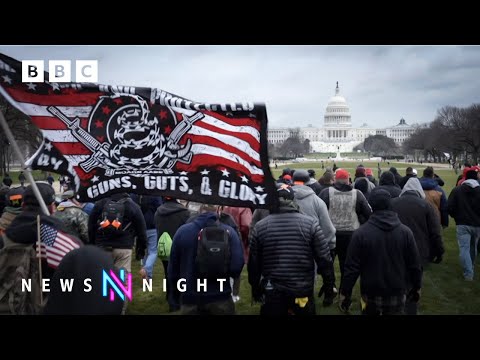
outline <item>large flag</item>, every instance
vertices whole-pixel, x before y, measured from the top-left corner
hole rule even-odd
[[[60,168],[58,161],[69,163],[65,169],[72,168],[78,177],[77,190],[80,201],[92,201],[120,192],[171,196],[192,201],[225,205],[270,208],[275,202],[275,183],[270,171],[267,149],[267,117],[265,105],[248,103],[214,104],[194,102],[159,89],[102,85],[87,83],[21,83],[21,62],[0,54],[0,93],[14,106],[31,117],[34,124],[42,131],[45,141],[29,163],[38,168],[43,164]],[[62,157],[52,156],[49,143]]]
[[[41,224],[40,229],[41,248],[40,249],[41,257],[46,259],[49,266],[56,269],[64,256],[69,252],[81,246],[68,235],[61,232],[49,225],[45,224]]]

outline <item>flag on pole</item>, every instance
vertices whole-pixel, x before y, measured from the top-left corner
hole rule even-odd
[[[160,89],[102,85],[89,83],[55,83],[47,81],[39,83],[21,83],[21,63],[0,53],[0,93],[14,106],[31,117],[33,123],[41,130],[46,142],[28,162],[38,168],[72,169],[78,178],[77,189],[80,201],[91,202],[118,192],[171,196],[192,201],[234,206],[270,208],[275,202],[275,183],[269,167],[267,134],[267,115],[265,104],[243,103],[215,104],[192,101]],[[51,145],[61,156],[53,155]]]
[[[81,246],[70,236],[62,232],[47,224],[40,224],[40,237],[41,241],[40,246],[40,256],[47,260],[48,265],[53,268],[57,268],[64,256],[69,252]]]

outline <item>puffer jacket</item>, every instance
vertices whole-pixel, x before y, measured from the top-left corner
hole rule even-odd
[[[270,281],[276,289],[292,296],[299,297],[311,296],[314,288],[314,260],[317,264],[317,272],[322,275],[325,286],[333,286],[334,279],[333,266],[328,244],[319,225],[317,220],[300,213],[294,201],[287,203],[281,202],[278,212],[270,215],[257,223],[253,229],[250,247],[250,255],[248,265],[249,284],[255,289],[260,288],[260,281],[262,277]]]

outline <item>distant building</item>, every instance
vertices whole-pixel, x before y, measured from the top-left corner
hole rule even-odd
[[[415,128],[407,124],[403,117],[398,124],[392,127],[381,129],[376,129],[369,126],[365,122],[360,128],[352,128],[351,116],[350,109],[344,97],[340,95],[340,90],[337,82],[335,92],[335,96],[331,97],[328,103],[324,117],[324,124],[323,128],[318,128],[310,124],[306,127],[300,129],[300,136],[304,139],[310,140],[311,148],[313,152],[352,152],[354,147],[362,143],[369,135],[383,135],[394,139],[399,146],[415,131]],[[292,128],[272,128],[268,129],[268,142],[276,145],[281,144],[288,138],[294,134],[290,133],[297,130],[293,125]]]

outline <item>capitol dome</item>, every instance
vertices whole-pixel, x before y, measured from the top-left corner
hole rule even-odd
[[[339,94],[340,91],[339,86],[337,81],[337,85],[335,91],[335,96],[331,97],[329,101],[327,106],[326,111],[324,118],[324,126],[328,128],[329,127],[352,127],[350,110],[345,98]]]

